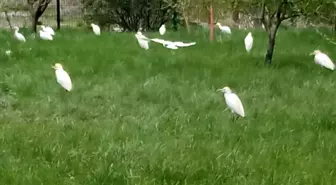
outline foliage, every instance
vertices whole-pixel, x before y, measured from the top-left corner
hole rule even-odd
[[[141,27],[147,30],[157,29],[164,23],[171,19],[172,11],[172,6],[164,0],[83,0],[85,15],[86,13],[86,21],[92,21],[96,22],[102,26],[108,26],[111,24],[118,24],[122,27],[127,30],[133,31],[137,31]]]

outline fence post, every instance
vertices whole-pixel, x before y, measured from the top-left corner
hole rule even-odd
[[[56,0],[56,5],[57,19],[57,28],[59,31],[60,27],[60,0]]]
[[[213,41],[214,39],[214,28],[213,13],[213,9],[212,4],[210,4],[209,11],[209,19],[210,33],[210,41]]]

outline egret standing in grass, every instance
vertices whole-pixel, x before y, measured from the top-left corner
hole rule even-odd
[[[52,36],[56,35],[55,34],[54,30],[50,27],[49,26],[45,27],[44,25],[41,25],[41,27],[43,31],[48,33]]]
[[[225,87],[216,91],[220,91],[224,93],[225,101],[229,109],[231,109],[231,112],[236,114],[238,115],[237,119],[236,117],[237,120],[240,115],[241,117],[245,117],[245,114],[243,106],[241,101],[238,96],[234,93],[233,93],[229,87]]]
[[[230,27],[224,25],[220,25],[222,24],[218,22],[218,23],[215,24],[220,28],[220,29],[223,33],[230,34],[231,34],[231,30]]]
[[[164,35],[166,31],[166,28],[164,23],[159,29],[159,31],[160,35]]]
[[[315,63],[323,67],[327,68],[331,70],[334,70],[335,69],[335,65],[332,61],[328,56],[329,55],[327,55],[323,53],[319,50],[315,50],[312,54],[311,52],[310,55],[314,55],[314,59]]]
[[[71,79],[67,72],[63,69],[62,65],[58,63],[57,63],[51,68],[55,69],[56,79],[59,84],[67,91],[71,91],[72,89],[72,84]]]
[[[150,40],[139,31],[135,34],[136,40],[137,38],[138,43],[140,46],[142,48],[146,50],[150,49],[149,48],[149,42]]]
[[[97,25],[92,23],[91,26],[95,35],[100,35],[101,34],[100,27]]]
[[[44,40],[53,40],[53,39],[52,35],[48,32],[42,31],[44,30],[39,30],[39,34],[41,39]]]
[[[19,27],[15,26],[14,28],[15,32],[14,34],[14,38],[21,42],[26,42],[26,40],[24,36],[20,33],[17,31],[19,31]]]
[[[246,51],[249,52],[251,51],[253,44],[253,39],[252,34],[250,31],[245,38],[244,40],[245,46]]]

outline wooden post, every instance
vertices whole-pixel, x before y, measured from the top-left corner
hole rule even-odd
[[[177,5],[177,0],[173,0],[174,9],[173,12],[173,30],[176,31],[178,30],[178,13],[176,9],[178,8],[174,7]]]
[[[210,4],[209,13],[209,21],[210,35],[210,41],[213,41],[214,39],[214,30],[213,15],[213,9],[212,4]]]
[[[57,30],[61,29],[60,28],[60,0],[56,0],[56,5],[57,19]]]

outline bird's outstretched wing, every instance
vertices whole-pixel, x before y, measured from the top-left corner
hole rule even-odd
[[[174,45],[176,45],[178,47],[186,47],[191,46],[196,44],[196,42],[185,43],[178,41],[174,42],[173,41]]]
[[[168,42],[162,39],[154,38],[149,40],[151,40],[151,41],[162,44],[168,44]]]

